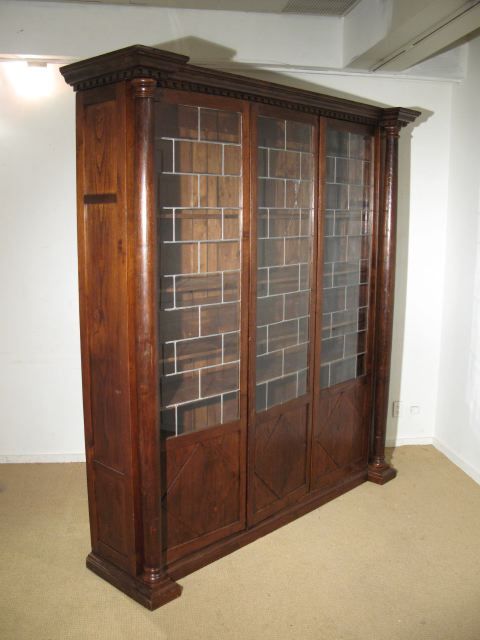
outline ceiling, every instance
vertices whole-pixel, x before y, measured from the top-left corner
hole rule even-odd
[[[459,47],[460,43],[467,41],[480,33],[480,0],[49,0],[49,3],[86,4],[106,7],[108,5],[128,7],[153,7],[177,9],[215,10],[244,12],[244,17],[249,13],[272,14],[272,20],[281,20],[284,29],[282,37],[287,37],[290,29],[293,38],[297,37],[301,15],[309,21],[310,40],[304,43],[311,54],[311,67],[322,69],[322,58],[315,55],[315,24],[320,25],[322,20],[336,21],[335,27],[340,34],[335,42],[340,62],[335,67],[350,72],[357,71],[418,74],[422,76],[462,79],[466,66],[466,47]],[[264,54],[265,60],[246,61],[260,67],[271,60]],[[190,50],[185,52],[197,63],[204,64],[204,59],[197,60]],[[189,26],[192,33],[182,33],[183,36],[196,36],[196,27]],[[275,32],[267,31],[264,39],[275,39]],[[246,31],[246,40],[257,37]],[[244,62],[240,57],[234,60],[235,65]],[[281,60],[282,64],[289,66],[290,60]],[[174,18],[181,23],[181,15]],[[258,20],[250,15],[250,21]],[[207,60],[213,64],[219,62]],[[254,28],[252,33],[259,33]]]
[[[60,2],[76,2],[80,1],[99,4],[110,4],[165,7],[185,9],[241,11],[282,14],[283,13],[293,14],[340,17],[345,15],[361,0],[49,0]]]
[[[345,16],[360,0],[288,0],[281,12],[284,13],[289,13],[310,14],[324,16]]]

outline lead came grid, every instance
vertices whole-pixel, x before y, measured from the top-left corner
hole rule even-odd
[[[308,124],[273,118],[260,117],[258,121],[258,141],[257,238],[257,311],[256,408],[261,411],[305,394],[307,389],[310,301],[310,278],[313,220],[313,127]]]
[[[326,205],[325,218],[323,304],[323,324],[321,350],[320,385],[324,388],[361,376],[366,372],[365,367],[369,288],[369,269],[371,245],[372,195],[372,137],[328,128],[327,132]]]
[[[159,319],[161,428],[163,436],[175,435],[235,420],[239,418],[240,316],[240,245],[242,190],[241,118],[239,113],[192,106],[157,103],[155,152],[158,177],[157,221],[159,230],[160,278],[160,315]]]

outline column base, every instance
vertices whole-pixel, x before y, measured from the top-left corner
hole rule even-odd
[[[145,607],[150,610],[154,610],[180,596],[182,591],[182,587],[166,575],[162,579],[150,584],[146,583],[139,577],[133,577],[106,560],[91,552],[87,557],[86,566],[93,572],[132,598]]]
[[[397,473],[396,469],[385,463],[380,464],[376,463],[368,464],[368,473],[367,477],[368,481],[376,483],[382,485],[388,482],[396,477]]]

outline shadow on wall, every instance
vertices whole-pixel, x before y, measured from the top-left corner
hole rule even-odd
[[[348,100],[359,101],[358,96],[344,92],[323,87],[319,84],[309,82],[300,78],[293,78],[287,75],[271,70],[260,70],[256,65],[238,62],[233,59],[237,51],[192,35],[181,38],[152,45],[157,48],[184,55],[190,58],[189,63],[212,68],[259,79],[317,93],[324,91],[327,95]],[[390,105],[369,99],[362,98],[361,102],[380,107],[389,107]],[[288,69],[288,62],[281,68]]]
[[[214,64],[220,66],[226,63],[231,64],[233,59],[236,54],[236,50],[193,36],[187,36],[181,38],[153,45],[152,46],[156,48],[166,50],[178,54],[188,56],[191,64],[196,64],[196,61],[206,64]]]
[[[391,408],[393,401],[401,398],[401,385],[405,331],[408,264],[408,243],[410,218],[411,141],[414,129],[428,120],[433,113],[421,107],[413,106],[409,108],[421,111],[421,116],[413,123],[402,130],[399,146],[399,163],[396,280],[395,285],[395,303],[389,409],[387,420],[387,440],[396,441],[398,429],[398,420],[393,418]],[[194,36],[187,36],[182,38],[153,45],[157,48],[188,56],[191,63],[223,70],[270,82],[274,82],[300,89],[317,93],[324,91],[327,95],[348,100],[359,101],[358,96],[310,82],[298,77],[293,77],[270,70],[260,70],[253,65],[235,62],[234,57],[237,51]],[[361,97],[361,102],[388,109],[391,105]],[[288,69],[287,63],[283,69]]]

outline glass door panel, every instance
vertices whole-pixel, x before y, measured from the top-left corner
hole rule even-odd
[[[326,154],[325,205],[323,267],[323,318],[321,350],[320,387],[326,388],[366,374],[366,363],[372,224],[373,196],[373,139],[371,135],[328,126],[326,132]]]
[[[314,189],[314,125],[282,118],[259,116],[258,121],[257,178],[257,280],[256,323],[257,335],[256,374],[256,410],[262,411],[306,394],[308,389],[309,355],[310,338],[309,333],[310,315]]]
[[[157,212],[159,233],[160,309],[159,314],[161,429],[163,437],[190,432],[239,419],[240,323],[241,279],[242,174],[241,113],[190,105],[165,103],[157,104],[155,149],[158,192]]]

